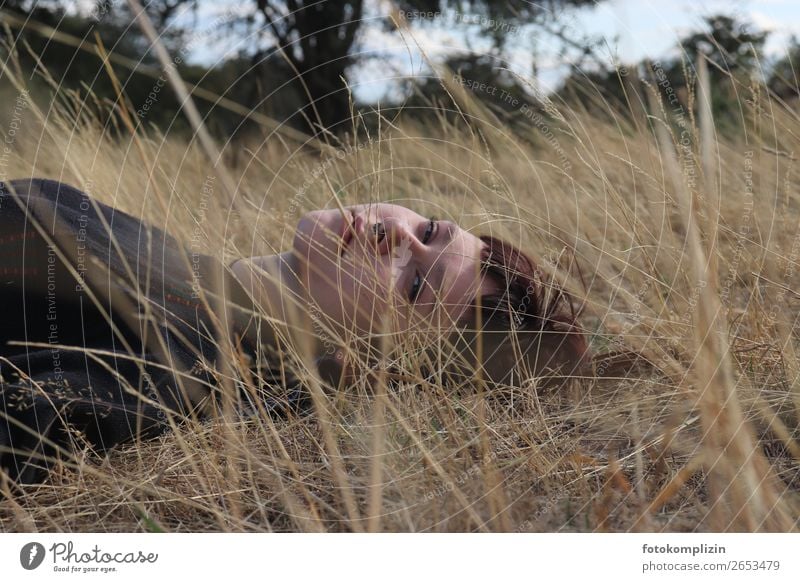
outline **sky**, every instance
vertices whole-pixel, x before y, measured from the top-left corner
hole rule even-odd
[[[544,37],[533,29],[514,27],[508,22],[475,22],[469,25],[457,14],[449,13],[432,25],[421,22],[413,25],[410,37],[383,30],[377,23],[391,11],[388,0],[372,0],[368,5],[356,49],[362,56],[359,66],[351,71],[350,80],[355,96],[364,103],[397,98],[401,93],[400,79],[413,75],[429,74],[422,52],[431,60],[441,60],[458,51],[486,52],[490,46],[481,33],[494,26],[507,35],[507,67],[527,80],[534,82],[545,92],[554,89],[569,71],[569,64],[559,57],[560,44],[551,37]],[[607,57],[623,64],[638,62],[645,57],[656,59],[677,55],[677,39],[702,27],[703,17],[719,13],[731,15],[755,29],[771,31],[765,50],[768,57],[773,59],[782,56],[792,33],[800,37],[800,0],[703,0],[607,0],[592,8],[570,11],[561,15],[560,22],[568,24],[573,35],[603,36],[607,41]],[[245,37],[223,42],[201,42],[192,47],[191,60],[211,65],[234,53],[249,41]],[[200,29],[243,10],[243,3],[237,0],[201,3]],[[534,57],[537,65],[537,78],[532,75]]]

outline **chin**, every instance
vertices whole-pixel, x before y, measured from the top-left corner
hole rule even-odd
[[[301,218],[296,227],[293,242],[294,249],[300,253],[302,257],[307,257],[312,250],[311,245],[325,249],[329,248],[332,245],[331,234],[336,232],[336,227],[337,221],[336,216],[333,212],[324,210],[318,210],[307,213]]]
[[[318,218],[313,217],[314,213],[310,213],[303,216],[298,223],[295,232],[293,239],[293,248],[299,256],[305,260],[308,260],[310,254],[312,241],[316,242],[319,238],[321,230],[321,225]]]

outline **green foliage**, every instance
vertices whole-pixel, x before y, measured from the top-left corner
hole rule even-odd
[[[469,54],[454,56],[446,60],[446,67],[458,76],[476,99],[498,114],[511,113],[519,109],[522,104],[530,104],[533,100],[520,81],[498,63],[497,59],[487,55]],[[445,90],[440,80],[436,76],[409,80],[408,89],[413,95],[403,103],[407,109],[420,107],[420,115],[425,115],[424,109],[429,108],[432,104],[441,106],[445,109],[453,109],[452,99]]]
[[[800,81],[798,81],[800,62],[800,42],[797,38],[793,36],[786,50],[785,56],[777,61],[772,68],[768,83],[769,88],[777,95],[784,99],[797,98],[800,93]]]
[[[725,71],[735,74],[751,74],[755,72],[759,61],[763,55],[763,47],[769,33],[752,31],[747,23],[736,21],[733,17],[725,15],[716,15],[705,18],[706,30],[696,32],[682,39],[679,44],[685,52],[687,61],[695,63],[699,54],[703,54],[713,63],[708,69],[713,81],[722,79]]]
[[[37,25],[21,29],[18,25],[11,29],[11,38],[0,30],[3,40],[15,50],[33,97],[46,102],[53,91],[74,91],[84,99],[83,106],[89,108],[104,121],[109,119],[109,105],[119,102],[109,73],[96,51],[97,36],[108,53],[138,64],[136,72],[117,63],[112,66],[136,123],[155,126],[171,133],[189,133],[190,129],[172,89],[166,81],[161,69],[139,27],[130,25],[129,15],[107,11],[101,7],[85,15],[67,14],[58,1],[35,6],[27,13],[22,5],[16,12]],[[184,80],[250,108],[299,127],[304,125],[297,113],[297,103],[302,101],[301,86],[288,83],[294,75],[286,62],[275,54],[255,57],[242,56],[229,59],[214,67],[187,64],[184,60],[187,43],[198,41],[179,29],[172,28],[172,33],[163,37]],[[204,99],[197,98],[196,103],[211,132],[224,140],[255,127],[250,120]],[[83,42],[81,47],[65,44],[47,34],[48,29],[56,29],[62,36]],[[96,99],[107,104],[96,111]],[[146,74],[145,70],[157,73]]]
[[[552,21],[557,20],[563,10],[570,7],[594,6],[598,3],[594,0],[550,0],[546,2],[532,2],[528,0],[508,0],[501,2],[489,0],[399,0],[396,5],[411,19],[424,19],[434,15],[440,15],[451,10],[465,16],[477,16],[498,23],[516,26],[535,23],[547,20]],[[508,36],[507,34],[508,26],[490,26],[487,31],[493,40],[495,47],[502,49]]]
[[[718,129],[725,130],[739,125],[738,120],[742,87],[750,87],[752,80],[760,76],[759,66],[763,63],[763,47],[769,33],[751,30],[747,24],[725,15],[717,15],[705,18],[705,29],[690,33],[679,41],[679,57],[652,62],[647,60],[619,69],[606,67],[591,71],[574,70],[558,91],[559,96],[574,105],[580,104],[601,113],[610,105],[619,113],[628,114],[647,101],[645,81],[655,88],[666,102],[666,90],[677,97],[672,106],[678,105],[688,112],[690,92],[694,90],[696,78],[695,68],[698,56],[703,55],[709,61],[708,68],[712,93],[712,109]]]

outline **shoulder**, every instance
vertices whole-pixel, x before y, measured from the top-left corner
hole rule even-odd
[[[89,195],[71,185],[52,179],[41,178],[31,177],[33,178],[16,179],[3,182],[0,183],[0,195],[7,196],[15,192],[19,197],[27,198],[32,197],[48,199],[54,202],[62,202],[66,204],[73,202],[79,203],[81,199],[87,199]]]

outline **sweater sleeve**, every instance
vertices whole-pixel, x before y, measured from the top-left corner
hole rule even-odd
[[[259,345],[255,340],[258,336],[257,329],[264,325],[260,312],[243,286],[232,272],[232,266],[236,259],[227,264],[224,275],[225,285],[225,295],[232,321],[233,342],[247,362],[247,377],[235,380],[240,411],[243,415],[257,414],[263,411],[275,418],[307,414],[311,409],[311,401],[305,385],[291,372],[291,367],[272,345]],[[208,269],[218,268],[216,258],[201,256],[198,262],[199,267],[198,272],[202,274]],[[211,280],[211,277],[202,276],[200,280]]]
[[[55,458],[77,446],[106,450],[122,442],[158,434],[189,415],[202,415],[219,395],[218,372],[219,356],[212,316],[223,312],[213,281],[223,272],[223,295],[231,304],[234,331],[250,323],[253,306],[243,288],[215,256],[191,254],[172,236],[125,213],[91,199],[87,194],[56,181],[31,179],[0,183],[0,297],[6,312],[0,323],[0,467],[15,481],[27,484],[43,480]],[[269,412],[286,413],[304,399],[300,385],[268,365],[256,371],[257,395]],[[243,347],[257,361],[258,347],[244,342]],[[200,299],[199,286],[209,291],[204,302]],[[245,403],[252,391],[241,391]]]

